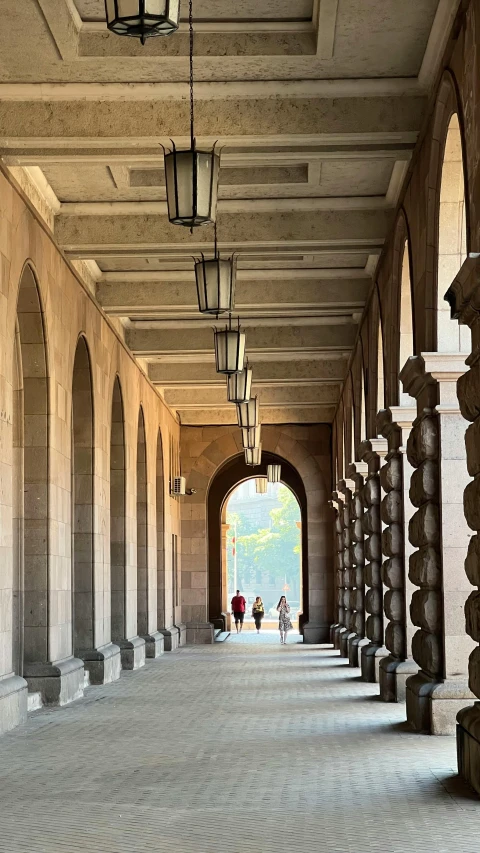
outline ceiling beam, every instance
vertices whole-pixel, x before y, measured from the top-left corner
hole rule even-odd
[[[335,406],[322,405],[312,406],[305,406],[301,405],[297,407],[292,405],[281,407],[264,407],[261,412],[261,418],[262,424],[300,423],[310,424],[325,423],[332,423],[335,412]],[[178,409],[177,411],[182,425],[211,425],[236,424],[236,414],[234,405],[223,409],[208,408],[198,409]]]
[[[307,216],[304,211],[290,212],[233,213],[225,212],[221,221],[221,242],[239,249],[264,243],[276,246],[295,247],[297,243],[309,243],[312,248],[316,245],[340,244],[344,241],[366,241],[371,245],[381,245],[393,221],[393,211],[384,209],[364,210],[311,211]],[[100,249],[118,250],[120,254],[128,247],[134,248],[136,252],[151,248],[160,253],[170,247],[181,248],[187,254],[203,250],[213,244],[212,227],[196,228],[192,236],[188,229],[169,224],[167,216],[127,214],[119,217],[111,214],[72,216],[60,215],[56,217],[55,234],[57,240],[66,251],[87,250],[93,259]]]
[[[301,359],[293,361],[291,360],[263,361],[260,353],[253,363],[255,386],[281,384],[291,381],[298,383],[339,383],[345,378],[347,367],[347,358],[333,353],[325,353],[313,360]],[[212,358],[211,362],[186,363],[178,362],[151,362],[148,367],[149,378],[154,384],[164,387],[179,387],[217,385],[225,386],[225,377],[216,373]]]
[[[264,350],[274,353],[281,350],[284,354],[316,350],[344,350],[352,347],[356,336],[356,326],[347,324],[295,328],[291,327],[279,328],[275,326],[254,328],[249,329],[247,335],[247,353],[255,353]],[[126,328],[126,342],[132,351],[142,357],[149,357],[164,353],[182,353],[196,355],[213,353],[214,341],[211,321],[202,318],[197,321],[198,328],[189,330],[182,335],[176,329],[154,329]]]

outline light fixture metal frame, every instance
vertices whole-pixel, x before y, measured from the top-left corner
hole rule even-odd
[[[255,479],[256,491],[257,494],[266,494],[268,490],[268,483],[266,477],[258,477]]]
[[[248,467],[258,467],[261,463],[262,449],[261,444],[260,446],[252,449],[245,449],[245,462]]]
[[[247,360],[242,371],[239,373],[228,376],[227,383],[227,393],[228,401],[237,405],[241,404],[248,403],[251,398],[251,391],[253,371],[249,365]]]
[[[228,376],[242,372],[245,359],[246,335],[241,329],[239,319],[237,329],[232,328],[231,316],[230,316],[228,325],[223,329],[214,328],[214,338],[215,354],[216,372]]]
[[[159,14],[149,11],[150,0],[137,0],[138,12],[128,15],[122,14],[122,0],[104,0],[107,28],[117,36],[138,38],[143,46],[148,38],[161,36],[165,37],[171,35],[178,30],[180,19],[180,0],[164,0],[165,10],[163,14]]]
[[[242,443],[244,449],[253,449],[261,445],[261,426],[260,424],[254,427],[246,429],[242,429]]]
[[[237,404],[237,419],[239,427],[243,429],[249,429],[259,425],[260,421],[258,397],[256,396],[250,398],[250,400],[244,403]]]

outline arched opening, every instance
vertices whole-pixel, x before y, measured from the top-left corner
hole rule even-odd
[[[258,594],[262,597],[265,609],[263,628],[277,629],[278,618],[276,607],[281,594],[285,594],[291,607],[291,618],[294,628],[298,627],[298,613],[302,611],[301,508],[293,491],[283,483],[269,484],[266,494],[257,494],[255,478],[245,480],[233,488],[226,498],[222,510],[222,535],[225,523],[225,544],[222,537],[222,578],[227,586],[227,611],[236,589],[240,589],[247,602],[244,628],[253,629],[255,624],[251,614],[254,600]]]
[[[379,316],[378,324],[377,349],[377,412],[383,410],[385,407],[385,385],[383,336],[381,317]]]
[[[302,612],[300,620],[302,626],[309,618],[308,544],[307,502],[304,484],[296,469],[285,460],[273,454],[263,451],[262,456],[262,464],[254,469],[247,467],[243,455],[231,458],[217,473],[209,487],[207,501],[208,523],[208,616],[210,623],[223,625],[228,607],[228,588],[225,559],[222,565],[222,527],[226,522],[226,500],[238,484],[251,479],[252,475],[257,476],[266,476],[268,464],[282,464],[282,482],[291,489],[300,507],[301,521],[301,553],[298,558],[302,566]]]
[[[123,399],[119,380],[116,376],[113,389],[111,417],[110,452],[110,546],[111,568],[111,634],[113,643],[120,643],[127,638],[126,614],[126,549],[125,526],[126,477],[125,464],[125,439]]]
[[[94,627],[94,529],[93,494],[94,455],[93,393],[90,360],[85,338],[79,337],[74,362],[72,388],[72,546],[73,643],[74,654],[82,657],[87,650],[91,650],[95,648]]]
[[[13,668],[20,676],[29,663],[47,662],[49,658],[48,622],[49,600],[48,561],[48,377],[44,322],[38,286],[31,268],[27,265],[24,269],[20,283],[17,307],[17,323],[13,357],[14,361],[13,416],[13,594]]]
[[[413,319],[412,294],[409,248],[408,240],[405,240],[403,250],[401,270],[400,299],[400,327],[399,350],[399,368],[401,371],[409,357],[414,356]],[[408,393],[404,391],[401,381],[399,381],[399,395],[400,405],[412,405],[412,399]]]
[[[167,576],[165,569],[165,516],[164,512],[165,496],[165,485],[163,451],[163,443],[161,433],[159,429],[157,440],[156,465],[156,524],[157,546],[157,612],[158,616],[157,623],[159,627],[167,628],[174,624],[173,612],[173,581],[171,573]]]
[[[137,481],[136,513],[137,523],[137,633],[139,637],[146,637],[148,633],[148,539],[147,516],[147,467],[144,410],[140,407],[138,422],[137,445],[137,463],[136,467]]]
[[[450,120],[446,137],[441,177],[440,198],[438,221],[437,313],[437,352],[470,352],[471,347],[469,327],[459,324],[451,319],[449,304],[445,300],[444,296],[454,279],[467,256],[467,228],[465,194],[465,179],[461,135],[458,114],[454,113]]]

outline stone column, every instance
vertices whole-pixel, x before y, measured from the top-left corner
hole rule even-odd
[[[355,484],[350,480],[341,480],[338,485],[338,491],[344,496],[343,511],[343,519],[342,523],[343,533],[344,594],[345,630],[340,632],[339,642],[341,657],[349,658],[348,647],[349,639],[355,637],[354,624],[354,599],[355,577],[352,558],[351,547],[351,527],[350,525],[353,499],[352,490]]]
[[[351,628],[355,635],[348,640],[348,654],[350,666],[355,667],[360,667],[360,648],[368,642],[365,637],[365,588],[364,569],[365,565],[363,519],[364,509],[362,497],[365,476],[368,470],[366,464],[362,462],[356,462],[349,466],[348,473],[354,484],[354,490],[351,503],[350,526],[350,550],[354,585],[352,602],[354,611],[351,623]]]
[[[390,408],[379,413],[377,419],[378,430],[387,438],[388,446],[386,462],[381,471],[381,483],[385,495],[381,507],[382,520],[385,525],[382,536],[382,548],[385,559],[382,566],[382,579],[387,590],[384,596],[384,611],[388,621],[385,632],[385,644],[390,654],[380,662],[380,699],[387,702],[406,701],[406,678],[418,672],[418,667],[412,657],[413,626],[410,616],[410,602],[415,588],[408,576],[409,557],[412,550],[408,537],[408,526],[414,511],[409,495],[410,478],[413,470],[406,456],[406,444],[416,413],[416,408],[403,406]]]
[[[462,324],[470,327],[472,334],[472,352],[466,361],[470,369],[458,380],[457,389],[458,400],[463,417],[471,422],[465,437],[468,474],[474,479],[467,484],[464,494],[464,507],[467,523],[476,534],[471,537],[465,564],[465,569],[468,580],[475,589],[471,591],[465,605],[466,629],[475,644],[469,660],[469,687],[476,698],[480,700],[480,595],[480,355],[480,259],[471,257],[466,259],[460,271],[446,295],[452,309],[452,316]],[[457,749],[459,772],[476,791],[480,794],[480,701],[461,710],[457,716]]]
[[[384,644],[383,591],[381,572],[382,559],[380,506],[381,494],[379,473],[382,459],[385,455],[387,447],[385,439],[373,439],[362,442],[360,449],[361,458],[368,465],[368,474],[363,491],[363,501],[365,509],[362,522],[365,538],[365,584],[368,589],[365,598],[365,610],[369,614],[366,623],[366,635],[369,641],[361,648],[361,659],[362,679],[367,682],[379,682],[379,663],[387,654]]]
[[[231,616],[228,610],[228,568],[227,545],[227,535],[230,525],[226,523],[222,522],[221,527],[221,573],[222,595],[222,617],[224,621],[224,629],[229,631],[231,626]]]
[[[409,540],[416,549],[410,558],[410,578],[417,588],[412,597],[411,614],[413,623],[419,628],[413,637],[412,652],[420,671],[406,680],[407,719],[414,729],[435,734],[454,734],[456,714],[473,698],[468,688],[467,663],[473,644],[465,632],[464,605],[468,595],[467,582],[462,567],[470,536],[463,511],[463,492],[468,479],[464,441],[465,423],[460,413],[456,396],[456,381],[464,373],[464,357],[460,354],[424,353],[408,360],[400,375],[405,391],[417,399],[417,413],[407,445],[407,456],[414,469],[411,480],[410,498],[416,509],[409,526]]]

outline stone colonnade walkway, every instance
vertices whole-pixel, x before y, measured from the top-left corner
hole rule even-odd
[[[403,728],[404,707],[379,703],[376,685],[366,685],[332,649],[291,643],[285,648],[266,634],[258,643],[248,640],[185,649],[151,662],[140,672],[124,674],[116,684],[88,689],[84,700],[63,709],[42,710],[31,717],[27,725],[0,738],[0,852],[11,853],[91,853],[215,853],[272,853],[314,850],[323,853],[400,853],[433,850],[437,853],[472,853],[478,851],[480,832],[480,803],[455,777],[455,740],[412,735]]]

